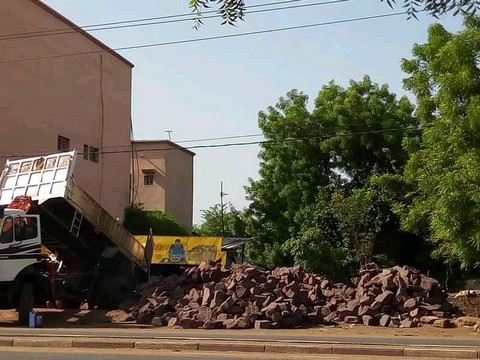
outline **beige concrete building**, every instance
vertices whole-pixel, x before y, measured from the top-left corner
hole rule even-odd
[[[0,167],[6,158],[23,157],[77,148],[80,152],[89,151],[78,157],[74,174],[77,183],[102,204],[111,215],[121,218],[129,202],[129,181],[131,152],[107,153],[113,149],[131,149],[131,88],[132,64],[54,10],[38,0],[1,0],[0,9],[0,132]],[[44,31],[63,29],[53,34]]]
[[[194,153],[168,140],[142,140],[132,142],[135,154],[132,164],[131,187],[132,191],[132,203],[140,204],[147,210],[157,210],[173,215],[183,224],[191,229],[193,220],[193,165]]]

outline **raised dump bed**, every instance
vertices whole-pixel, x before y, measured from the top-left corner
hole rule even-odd
[[[76,158],[76,151],[71,151],[43,156],[14,160],[7,160],[5,169],[0,178],[0,205],[8,206],[17,196],[29,196],[35,204],[31,211],[40,214],[45,225],[41,227],[45,235],[45,245],[54,247],[65,246],[75,252],[83,242],[92,243],[90,233],[104,237],[128,259],[142,270],[147,271],[148,266],[145,256],[144,246],[138,241],[112,216],[95,200],[85,191],[76,184],[72,175]],[[76,244],[71,240],[72,236],[80,242]],[[89,248],[96,249],[95,244],[90,244]],[[69,232],[71,236],[65,237],[65,232]]]

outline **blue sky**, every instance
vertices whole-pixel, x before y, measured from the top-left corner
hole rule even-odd
[[[137,50],[120,51],[123,55],[135,64],[133,75],[133,121],[135,139],[167,138],[166,130],[172,130],[172,140],[177,141],[259,133],[257,122],[258,112],[276,103],[277,99],[288,91],[295,88],[308,94],[312,102],[322,85],[333,79],[339,84],[346,85],[350,79],[361,79],[364,74],[369,74],[374,82],[390,84],[391,90],[400,95],[404,94],[401,81],[403,77],[399,64],[401,58],[409,57],[412,45],[426,41],[427,28],[435,19],[424,16],[419,21],[407,19],[405,14],[395,17],[325,26],[308,29]],[[91,32],[98,38],[114,48],[268,29],[347,19],[393,12],[385,3],[378,0],[353,0],[348,2],[291,10],[247,15],[246,20],[235,28],[220,25],[220,19],[207,19],[199,30],[194,30],[190,22]],[[220,182],[224,182],[226,199],[239,209],[248,205],[243,187],[249,177],[257,178],[259,146],[254,145],[228,148],[195,149],[194,222],[201,222],[200,210],[219,202]],[[48,4],[79,25],[185,13],[189,12],[187,0],[43,0]],[[461,18],[447,17],[439,21],[452,32],[461,28]],[[185,146],[241,141],[255,141],[260,137],[235,140],[181,143]],[[247,5],[266,3],[268,0],[246,0]],[[314,3],[326,0],[303,0],[298,3]]]

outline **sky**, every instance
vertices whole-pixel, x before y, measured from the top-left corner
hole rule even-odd
[[[426,42],[428,26],[436,21],[441,23],[450,31],[459,31],[462,25],[460,17],[447,16],[439,20],[426,16],[408,20],[406,14],[392,17],[328,25],[296,30],[240,37],[129,50],[119,52],[136,65],[133,71],[132,115],[135,139],[168,139],[167,131],[171,131],[171,139],[183,146],[208,145],[262,140],[259,136],[232,139],[186,142],[192,140],[260,134],[257,124],[258,112],[276,103],[278,99],[292,89],[297,89],[307,94],[312,102],[323,85],[332,80],[343,86],[347,86],[350,79],[359,80],[367,73],[375,82],[389,84],[391,90],[400,96],[406,94],[402,87],[403,74],[400,68],[400,59],[410,57],[412,44]],[[193,21],[92,32],[90,33],[113,48],[199,38],[343,20],[403,11],[401,7],[392,10],[381,0],[352,0],[340,3],[245,15],[245,20],[234,27],[221,24],[221,19],[206,19],[201,27],[195,31]],[[244,190],[249,178],[258,179],[258,145],[192,149],[196,154],[194,161],[194,223],[201,223],[201,210],[220,202],[220,181],[224,183],[225,201],[230,202],[238,209],[248,206]],[[80,26],[117,21],[189,13],[188,0],[43,0],[48,4]],[[246,6],[276,2],[274,0],[246,0]],[[327,0],[300,0],[292,5],[320,3]]]

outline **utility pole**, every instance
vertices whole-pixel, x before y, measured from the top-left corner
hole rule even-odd
[[[169,141],[171,141],[171,135],[172,131],[170,130],[168,130],[164,132],[168,133]]]
[[[225,234],[224,227],[224,206],[223,197],[228,194],[223,192],[223,180],[221,183],[220,196],[221,204],[220,202],[221,208],[221,229],[222,237],[224,237],[224,232]]]

